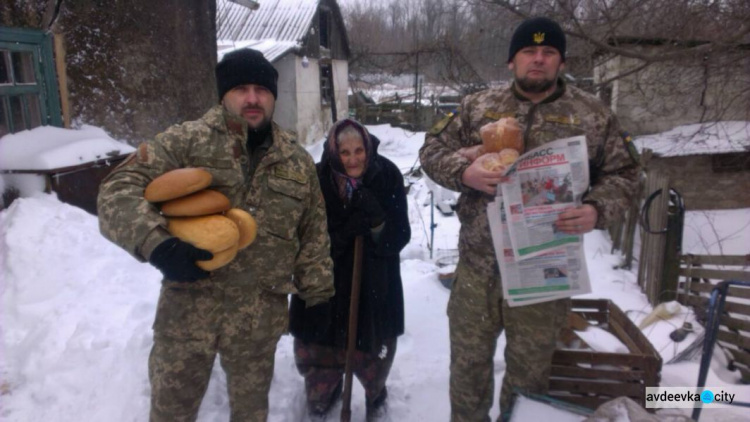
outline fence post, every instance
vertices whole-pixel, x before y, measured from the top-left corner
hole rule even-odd
[[[662,280],[666,238],[665,233],[649,233],[642,226],[641,231],[642,244],[640,254],[638,277],[639,284],[647,295],[652,306],[658,305],[659,301],[660,284]],[[646,167],[646,181],[644,189],[644,196],[649,197],[661,188],[661,194],[656,195],[648,210],[643,210],[646,214],[641,216],[642,221],[647,222],[652,232],[661,232],[666,228],[669,196],[669,180],[665,174],[655,169]]]

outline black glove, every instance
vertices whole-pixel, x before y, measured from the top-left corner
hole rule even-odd
[[[371,227],[376,227],[383,223],[385,219],[385,211],[371,190],[363,186],[353,192],[352,201],[352,206],[356,209],[361,210],[369,218]]]
[[[314,337],[320,339],[326,336],[330,330],[332,315],[332,307],[330,301],[328,301],[310,307],[305,309],[304,315],[308,319],[310,328],[311,326],[314,333]]]
[[[173,237],[162,242],[154,249],[149,259],[150,263],[162,272],[162,273],[168,280],[192,282],[209,276],[209,272],[205,271],[196,265],[195,261],[202,260],[209,260],[213,258],[213,253],[196,247],[177,238]]]

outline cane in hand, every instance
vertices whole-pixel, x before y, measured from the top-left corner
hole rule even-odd
[[[354,254],[354,264],[349,312],[349,321],[347,337],[347,347],[345,365],[345,379],[342,399],[343,403],[341,414],[341,422],[349,422],[351,418],[352,369],[357,337],[358,313],[360,291],[363,248],[363,237],[358,235],[355,239]]]

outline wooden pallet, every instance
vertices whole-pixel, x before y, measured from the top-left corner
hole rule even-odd
[[[606,330],[617,337],[628,349],[629,353],[610,353],[587,350],[568,350],[558,349],[554,352],[550,377],[549,396],[559,400],[594,409],[605,402],[620,396],[626,396],[645,407],[646,386],[655,387],[659,385],[662,361],[659,354],[643,334],[614,303],[608,300],[574,299],[572,303],[572,312],[583,318],[592,325]]]

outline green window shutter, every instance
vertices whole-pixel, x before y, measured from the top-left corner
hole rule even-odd
[[[52,36],[38,30],[0,27],[0,137],[6,133],[13,133],[43,125],[62,126],[62,120],[59,95],[52,51]]]

